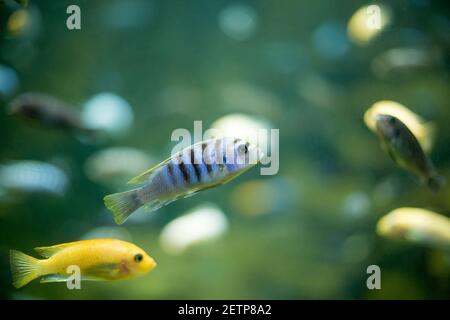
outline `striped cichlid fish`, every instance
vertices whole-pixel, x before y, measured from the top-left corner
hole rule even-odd
[[[180,151],[168,159],[129,181],[128,184],[143,184],[138,188],[125,192],[108,195],[104,198],[105,206],[112,211],[117,224],[121,224],[135,211],[142,206],[152,211],[156,210],[176,200],[190,196],[202,190],[223,184],[238,176],[255,165],[262,155],[257,146],[238,138],[225,137],[203,141],[190,146]]]

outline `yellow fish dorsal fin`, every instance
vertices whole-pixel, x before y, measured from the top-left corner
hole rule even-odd
[[[43,247],[37,247],[33,249],[40,255],[45,258],[49,258],[56,253],[65,249],[68,247],[73,245],[73,243],[67,243],[63,244],[51,246]]]
[[[140,184],[148,182],[149,177],[159,168],[163,166],[168,162],[169,162],[171,158],[169,158],[156,165],[150,169],[139,175],[134,177],[127,182],[127,184]]]
[[[419,140],[421,144],[422,147],[426,153],[430,153],[431,150],[434,144],[434,142],[436,135],[436,127],[434,123],[428,122],[423,124],[423,133]]]

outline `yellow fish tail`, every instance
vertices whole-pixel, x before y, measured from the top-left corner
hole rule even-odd
[[[10,264],[12,277],[13,281],[13,285],[17,288],[24,286],[33,280],[41,275],[41,268],[40,261],[35,258],[25,254],[19,251],[14,250],[10,250]]]

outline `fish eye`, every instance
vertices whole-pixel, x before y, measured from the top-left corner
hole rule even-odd
[[[247,154],[248,152],[248,146],[246,143],[245,145],[243,144],[239,146],[238,149],[239,154]]]
[[[134,257],[134,261],[138,263],[142,261],[143,259],[143,255],[141,254],[136,254]]]
[[[395,124],[396,122],[396,118],[392,117],[389,118],[389,123],[391,124]]]

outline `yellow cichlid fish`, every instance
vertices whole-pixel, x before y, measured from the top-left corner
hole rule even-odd
[[[417,208],[403,207],[405,208],[399,208],[382,217],[377,224],[377,233],[381,236],[394,239],[398,239],[424,245],[442,247],[450,249],[450,218],[428,210]]]
[[[68,266],[79,266],[82,280],[99,281],[124,279],[142,275],[152,270],[156,265],[155,260],[151,257],[142,249],[131,243],[119,240],[111,239],[95,239],[93,240],[84,240],[46,247],[39,247],[35,248],[36,252],[46,259],[37,259],[15,250],[10,250],[10,261],[13,284],[16,288],[20,288],[36,278],[41,277],[41,283],[66,281],[68,277],[72,274],[67,272]]]

